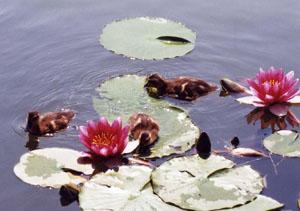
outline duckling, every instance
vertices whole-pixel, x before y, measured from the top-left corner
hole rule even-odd
[[[144,86],[150,96],[155,98],[159,98],[163,96],[167,95],[171,97],[183,100],[191,101],[195,100],[199,97],[208,94],[208,93],[216,90],[217,86],[208,83],[200,79],[191,77],[180,77],[173,79],[169,79],[169,80],[164,78],[158,74],[153,74],[147,77],[146,82]]]
[[[27,122],[26,131],[33,135],[39,136],[43,136],[48,134],[52,134],[67,127],[69,122],[71,121],[75,114],[73,111],[65,110],[66,111],[54,112],[49,112],[42,114],[36,111],[30,112],[28,114]]]
[[[158,138],[159,126],[157,122],[152,118],[148,115],[143,113],[136,113],[138,114],[134,114],[129,118],[130,134],[134,140],[140,140],[140,147],[142,148],[146,146],[148,146],[154,143]]]

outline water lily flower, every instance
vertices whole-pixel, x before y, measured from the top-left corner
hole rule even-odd
[[[259,72],[254,79],[247,80],[247,81],[251,89],[246,92],[252,96],[249,96],[237,99],[240,103],[251,104],[257,107],[270,107],[270,111],[276,114],[285,115],[288,109],[288,105],[300,103],[300,96],[296,96],[300,93],[299,83],[299,79],[294,77],[294,72],[292,71],[286,74],[282,68],[276,69],[272,67],[267,70],[263,70],[262,67]]]
[[[121,118],[118,118],[110,125],[108,121],[105,117],[101,117],[99,121],[93,122],[95,121],[88,121],[87,126],[80,126],[80,141],[94,154],[104,157],[110,157],[122,154],[126,147],[128,143],[128,137],[129,127],[128,125],[122,128],[122,123]]]

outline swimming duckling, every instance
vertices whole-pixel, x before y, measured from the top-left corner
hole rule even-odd
[[[56,112],[49,112],[42,114],[36,111],[30,112],[28,114],[26,130],[28,132],[31,134],[38,136],[44,136],[42,135],[52,134],[67,127],[69,122],[71,121],[75,114],[73,111],[65,110],[66,111]]]
[[[217,86],[208,83],[200,79],[191,77],[180,77],[173,79],[169,79],[169,80],[164,78],[158,74],[153,74],[148,76],[146,80],[146,84],[144,85],[150,97],[158,98],[167,95],[171,97],[183,100],[192,101],[196,99],[201,96],[205,95],[208,93],[216,90]]]
[[[138,114],[134,114],[129,118],[130,134],[134,140],[140,140],[140,147],[143,147],[148,146],[155,142],[158,138],[159,126],[157,122],[152,118],[148,115],[143,113],[136,113]]]

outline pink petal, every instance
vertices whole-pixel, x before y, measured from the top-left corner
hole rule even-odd
[[[110,126],[107,119],[105,117],[101,117],[99,120],[98,125],[98,130],[101,131],[105,131],[110,130]]]
[[[122,122],[120,117],[117,118],[117,119],[113,121],[112,126],[111,126],[114,132],[116,132],[122,128]]]
[[[87,127],[87,131],[89,135],[90,136],[94,136],[95,132],[96,134],[97,128],[97,124],[94,122],[90,120],[91,121],[88,121]]]
[[[82,134],[79,135],[79,136],[81,143],[85,145],[86,147],[90,149],[91,145],[91,140],[90,142],[89,138]]]
[[[102,148],[99,150],[99,154],[103,156],[103,157],[107,157],[109,154],[108,153],[108,149],[106,148]]]
[[[117,146],[115,146],[112,150],[112,154],[116,155],[119,151],[119,147]]]
[[[290,80],[294,78],[294,71],[290,71],[290,72],[286,74],[287,81],[288,80]]]
[[[110,127],[110,126],[108,122],[107,118],[103,117],[102,118],[101,116],[100,121],[101,126]]]
[[[79,130],[82,135],[83,133],[83,135],[88,137],[88,132],[86,127],[84,126],[79,126]]]

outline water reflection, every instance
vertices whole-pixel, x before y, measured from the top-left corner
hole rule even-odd
[[[30,151],[37,149],[39,144],[39,138],[37,136],[31,135],[29,132],[28,135],[28,141],[26,143],[25,147]]]
[[[300,123],[300,121],[294,113],[290,110],[288,110],[286,115],[284,116],[279,116],[275,115],[270,111],[268,107],[265,107],[261,108],[256,108],[253,110],[246,116],[247,122],[249,124],[253,123],[254,124],[258,121],[260,121],[261,125],[261,129],[265,129],[269,127],[271,127],[273,132],[280,130],[286,129],[289,125],[292,127],[298,127]]]

